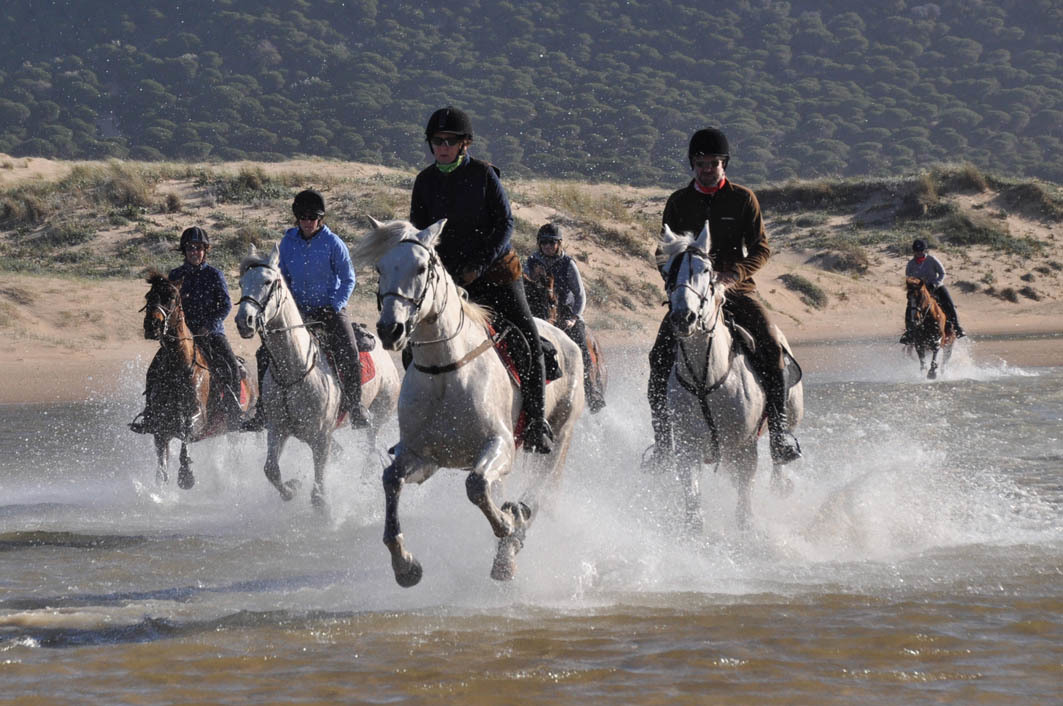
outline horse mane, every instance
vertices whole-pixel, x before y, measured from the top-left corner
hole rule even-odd
[[[149,267],[145,273],[145,279],[147,283],[154,285],[161,280],[164,281],[169,282],[168,278],[160,271],[153,267]]]
[[[416,234],[420,232],[411,222],[403,220],[393,220],[375,225],[351,250],[352,261],[358,266],[374,265],[388,252],[403,240],[415,240]],[[492,322],[492,313],[490,309],[471,301],[463,294],[461,301],[465,316],[478,325],[487,326]]]
[[[657,263],[662,266],[676,255],[686,251],[689,248],[693,246],[697,238],[695,234],[687,232],[688,233],[673,234],[671,238],[660,240],[660,252],[664,260]]]
[[[415,236],[419,231],[410,222],[401,220],[394,220],[379,224],[374,228],[351,249],[351,256],[356,266],[363,266],[375,265],[380,259],[386,253],[402,240]]]

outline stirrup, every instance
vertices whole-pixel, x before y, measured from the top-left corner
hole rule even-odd
[[[801,458],[802,455],[799,443],[792,433],[785,431],[781,431],[770,435],[769,446],[773,463],[777,465],[784,465]]]
[[[142,414],[128,424],[129,429],[135,433],[142,434],[152,434],[153,430],[149,428],[147,423],[143,418]]]
[[[351,406],[348,411],[349,418],[351,427],[355,429],[367,428],[371,426],[371,422],[367,408],[363,405],[359,403]]]
[[[531,420],[525,428],[523,435],[523,450],[530,452],[536,452],[542,454],[547,454],[552,452],[553,448],[553,434],[549,424],[544,418],[539,417]]]

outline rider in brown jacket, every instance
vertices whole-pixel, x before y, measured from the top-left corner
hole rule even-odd
[[[720,282],[728,286],[724,310],[734,322],[749,331],[755,340],[756,348],[751,363],[766,393],[771,452],[774,463],[788,463],[800,457],[800,446],[787,429],[786,395],[782,349],[775,337],[765,310],[754,297],[756,286],[752,277],[767,261],[770,254],[758,201],[752,190],[726,180],[725,170],[729,161],[729,147],[725,135],[717,128],[698,130],[689,141],[688,156],[694,177],[687,186],[674,192],[666,203],[662,223],[677,233],[699,233],[708,221],[711,241],[710,254]],[[649,356],[650,370],[648,393],[655,440],[652,463],[658,464],[672,456],[672,432],[667,406],[667,383],[675,356],[675,340],[667,314]],[[658,250],[658,266],[667,279],[662,254]]]

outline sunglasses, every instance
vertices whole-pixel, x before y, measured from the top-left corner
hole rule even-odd
[[[206,245],[202,243],[194,242],[193,243],[189,243],[185,245],[185,250],[206,250]]]
[[[434,146],[457,146],[461,144],[464,139],[464,136],[444,137],[434,136],[430,138],[430,143]]]
[[[320,217],[317,213],[309,212],[305,212],[297,215],[297,219],[301,221],[314,221],[319,219]]]

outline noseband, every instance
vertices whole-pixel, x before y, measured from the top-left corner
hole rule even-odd
[[[405,295],[397,291],[377,292],[377,307],[379,312],[382,308],[383,300],[388,297],[393,297],[409,304],[412,310],[410,315],[405,324],[408,330],[412,331],[413,327],[409,322],[422,310],[430,288],[434,290],[436,285],[444,281],[437,270],[443,266],[435,251],[417,239],[401,240],[398,244],[406,243],[423,248],[429,253],[429,259],[425,284],[418,296],[414,298]],[[447,342],[456,337],[463,328],[465,319],[464,307],[461,307],[461,320],[453,334],[441,338],[425,341],[409,341],[412,346],[422,346]],[[438,310],[429,314],[419,321],[431,324],[438,320],[439,315],[445,310],[449,301],[450,287],[444,287],[445,298]]]
[[[712,299],[710,286],[710,294],[705,295],[689,284],[689,276],[687,281],[677,284],[684,260],[687,264],[688,271],[691,271],[691,262],[695,256],[701,257],[710,263],[710,278],[712,277],[711,270],[711,261],[708,254],[695,247],[689,247],[674,260],[669,270],[667,282],[667,290],[670,298],[677,291],[684,288],[690,290],[698,301],[695,311],[697,326],[693,329],[707,331],[711,337],[719,320],[719,308],[716,308],[716,316],[711,326],[706,327],[704,313],[707,306]],[[693,330],[688,336],[676,336],[687,337],[693,334]]]

